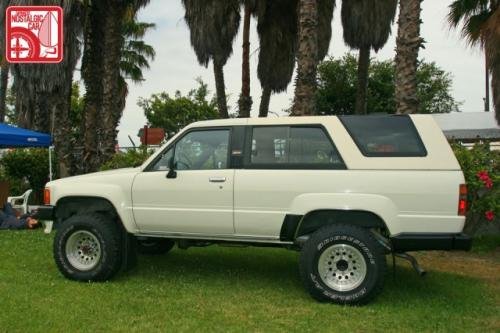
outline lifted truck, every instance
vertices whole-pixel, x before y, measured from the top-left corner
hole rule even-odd
[[[62,179],[48,183],[45,192],[46,205],[39,213],[55,221],[57,231],[54,243],[54,258],[59,269],[67,278],[82,281],[99,281],[111,279],[135,252],[133,245],[137,241],[139,250],[145,253],[166,253],[176,244],[181,248],[219,243],[234,243],[258,246],[276,246],[300,251],[300,273],[306,289],[316,300],[347,304],[367,303],[381,290],[386,270],[386,253],[408,258],[406,251],[431,250],[469,250],[471,239],[462,233],[466,210],[466,189],[461,169],[446,139],[432,117],[423,115],[399,116],[284,117],[280,118],[215,120],[193,123],[172,138],[140,167],[103,172]]]

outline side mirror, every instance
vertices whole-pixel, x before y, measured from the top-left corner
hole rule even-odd
[[[166,178],[172,179],[177,177],[177,171],[176,173],[175,168],[174,157],[171,157],[169,161],[169,170],[166,176]]]

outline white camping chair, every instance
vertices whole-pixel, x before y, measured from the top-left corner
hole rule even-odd
[[[24,214],[28,213],[28,201],[29,197],[32,192],[32,189],[30,189],[20,196],[15,196],[9,197],[7,198],[7,202],[11,204],[13,208],[19,210],[21,214]]]

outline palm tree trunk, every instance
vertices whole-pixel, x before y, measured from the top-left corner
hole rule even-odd
[[[71,125],[69,117],[69,114],[71,106],[71,95],[72,85],[69,85],[69,87],[65,87],[64,91],[61,96],[59,103],[56,106],[56,111],[57,127],[55,125],[52,133],[54,141],[54,145],[56,150],[58,174],[60,178],[71,176],[73,173],[73,148],[74,148],[72,140],[67,139],[71,136]]]
[[[9,64],[6,60],[2,61],[0,77],[0,122],[5,122],[6,108],[6,98],[8,82],[9,74]]]
[[[67,26],[64,30],[64,61],[61,63],[62,69],[61,75],[64,75],[65,81],[61,85],[62,91],[57,91],[54,95],[55,101],[55,117],[52,132],[57,160],[57,173],[58,177],[63,178],[73,175],[75,170],[74,155],[75,142],[72,131],[73,130],[70,118],[73,83],[73,73],[77,63],[81,55],[79,39],[81,35],[81,3],[73,2],[70,8],[65,8],[64,13],[64,21]],[[84,133],[83,131],[78,133]]]
[[[267,117],[268,115],[270,100],[271,95],[272,91],[269,87],[264,87],[262,93],[262,94],[259,111],[259,117]]]
[[[294,101],[291,114],[293,116],[298,116],[313,115],[315,111],[316,73],[317,68],[318,40],[317,27],[318,23],[317,0],[299,0],[298,6],[299,26],[299,39],[297,63],[298,63],[296,83]]]
[[[102,13],[103,10],[101,1],[92,1],[90,7],[87,7],[87,16],[84,34],[85,40],[85,44],[81,71],[85,86],[84,106],[85,128],[84,137],[83,172],[89,172],[96,171],[98,167],[98,125],[102,102],[102,84],[101,77],[103,69],[103,53],[104,49],[103,42],[103,37],[104,33],[103,28],[105,19]]]
[[[223,67],[218,61],[214,60],[213,63],[215,81],[217,98],[217,102],[219,115],[221,119],[229,118],[228,112],[227,105],[225,90],[224,76]]]
[[[250,113],[252,104],[252,99],[250,95],[250,65],[249,61],[250,45],[250,29],[251,9],[250,5],[247,1],[245,4],[244,18],[243,31],[243,43],[242,47],[243,51],[242,60],[242,91],[238,102],[239,106],[239,118],[245,118],[250,117]]]
[[[396,106],[396,112],[400,114],[417,113],[419,105],[417,94],[417,80],[416,76],[418,61],[418,53],[424,40],[420,37],[420,27],[421,21],[420,17],[422,0],[400,0],[400,10],[398,22],[398,33],[396,41],[396,56],[395,60],[396,66],[395,92]]]
[[[120,69],[121,51],[124,40],[122,34],[122,19],[124,15],[124,7],[109,1],[108,10],[106,16],[107,17],[104,32],[104,39],[106,42],[105,52],[103,58],[103,71],[102,75],[103,85],[102,116],[99,125],[101,136],[101,144],[102,148],[99,163],[100,164],[104,163],[111,159],[115,152],[117,129],[123,110],[119,107],[122,103],[121,99],[122,95],[120,87]]]
[[[368,75],[370,63],[370,46],[362,46],[359,51],[358,67],[357,80],[358,78],[357,87],[357,91],[355,109],[355,114],[362,115],[367,114],[367,99],[368,79]]]
[[[497,8],[488,20],[484,34],[484,46],[486,55],[486,59],[487,66],[491,75],[491,89],[493,100],[493,106],[495,110],[495,115],[497,123],[500,125],[500,29],[498,28],[500,25],[500,8]]]
[[[492,71],[492,78],[491,83],[493,99],[493,104],[495,109],[495,113],[497,124],[499,124],[500,126],[500,66],[496,66]]]

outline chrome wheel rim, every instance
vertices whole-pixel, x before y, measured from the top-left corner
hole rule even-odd
[[[81,230],[73,233],[68,239],[66,243],[66,257],[70,264],[76,269],[83,271],[87,271],[92,269],[99,263],[101,256],[101,247],[99,241],[95,235],[88,231]]]
[[[318,272],[323,282],[330,288],[337,291],[350,291],[358,287],[364,280],[366,276],[367,270],[366,260],[358,249],[348,244],[334,244],[326,249],[320,256],[318,262]]]

